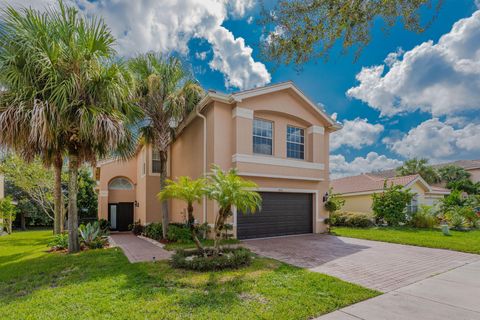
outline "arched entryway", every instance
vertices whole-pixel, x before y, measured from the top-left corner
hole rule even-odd
[[[133,183],[128,178],[122,177],[116,177],[111,180],[108,185],[108,193],[109,197],[108,210],[108,219],[110,223],[110,227],[112,230],[123,231],[127,231],[130,224],[133,224],[134,218],[135,188]]]

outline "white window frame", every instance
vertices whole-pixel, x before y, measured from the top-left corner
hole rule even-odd
[[[158,153],[159,158],[158,159],[154,159],[154,146],[151,147],[150,156],[150,162],[149,160],[150,168],[150,175],[155,176],[160,176],[161,173],[159,172],[154,172],[153,169],[153,161],[160,161],[160,153]]]
[[[306,156],[305,140],[306,138],[305,133],[305,129],[301,127],[291,125],[287,125],[286,136],[286,157],[290,159],[301,160],[305,160]],[[289,157],[288,154],[288,145],[289,143],[303,146],[303,158]],[[291,141],[288,140],[288,136],[289,136],[288,132],[288,128],[300,129],[303,133],[303,143]]]
[[[256,155],[271,156],[275,155],[274,154],[274,122],[270,120],[255,117],[254,119],[253,117],[252,128],[252,153]],[[260,121],[267,122],[271,123],[272,128],[271,131],[271,138],[263,136],[255,135],[254,132],[255,121]],[[271,141],[271,153],[269,154],[259,153],[255,152],[255,148],[254,139],[256,137],[264,139],[270,139]]]

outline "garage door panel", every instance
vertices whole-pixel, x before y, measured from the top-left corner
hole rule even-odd
[[[313,217],[312,194],[296,193],[283,193],[261,192],[262,200],[262,208],[259,212],[252,214],[247,214],[237,213],[237,238],[242,239],[255,238],[276,236],[309,233],[313,232]]]

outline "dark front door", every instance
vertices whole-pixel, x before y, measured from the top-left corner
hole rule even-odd
[[[254,214],[244,214],[237,211],[237,238],[243,239],[267,237],[310,233],[313,232],[313,195],[306,193],[288,193],[260,192],[262,199],[262,210]]]
[[[133,224],[134,208],[134,203],[119,203],[117,204],[109,204],[109,219],[110,225],[112,230],[123,231],[128,231],[128,225]]]

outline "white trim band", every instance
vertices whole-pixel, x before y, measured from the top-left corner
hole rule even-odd
[[[259,164],[272,165],[297,168],[306,169],[324,170],[324,163],[318,163],[308,162],[300,160],[293,160],[280,158],[259,156],[254,155],[242,154],[234,154],[232,157],[232,162],[242,162]]]
[[[296,180],[315,181],[325,181],[323,180],[325,179],[321,178],[308,177],[296,176],[279,175],[271,174],[253,173],[251,172],[238,172],[238,175],[242,176],[257,177],[273,178],[282,179]]]
[[[312,126],[308,128],[307,129],[307,134],[311,134],[312,133],[317,134],[321,134],[323,135],[325,130],[324,127],[322,127],[314,125],[315,126]]]
[[[252,120],[253,118],[254,113],[253,110],[244,108],[237,107],[232,110],[232,118],[239,117],[240,117]]]

